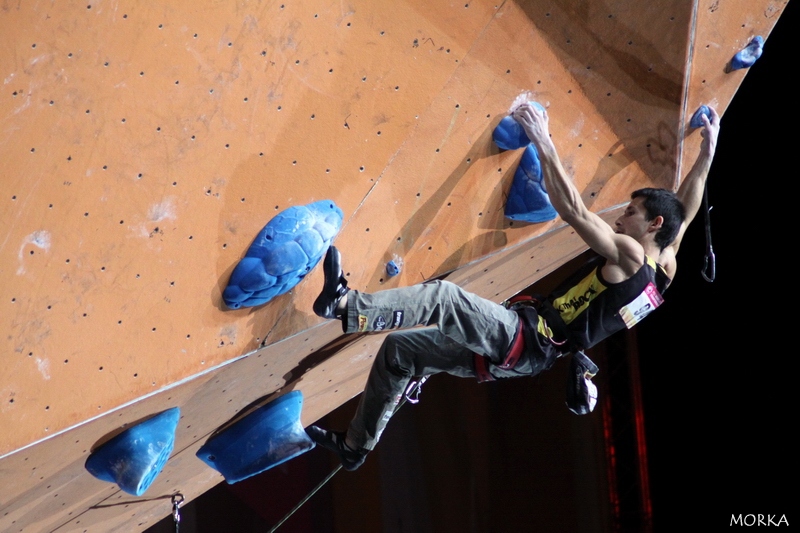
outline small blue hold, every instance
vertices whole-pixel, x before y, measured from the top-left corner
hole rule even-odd
[[[393,260],[392,260],[387,263],[386,267],[386,271],[389,276],[394,276],[398,275],[401,271],[401,267]]]
[[[493,132],[493,140],[498,147],[503,150],[514,150],[525,146],[529,144],[530,140],[527,136],[524,130],[516,120],[510,115],[503,118]],[[541,110],[545,110],[538,102],[528,102]]]
[[[510,219],[536,223],[553,220],[557,214],[550,201],[544,186],[542,171],[537,151],[533,144],[528,144],[515,174],[505,207],[505,216]]]
[[[751,40],[749,44],[735,55],[731,61],[731,69],[736,70],[751,67],[762,54],[763,50],[764,40],[762,36],[756,36]]]
[[[222,295],[225,303],[231,309],[261,305],[290,290],[302,280],[304,276],[316,266],[340,230],[343,217],[341,209],[331,200],[323,200],[303,206],[293,206],[276,215],[259,233],[247,251],[244,258],[237,264]]]
[[[704,116],[710,120],[711,120],[711,113],[707,105],[701,105],[693,115],[690,121],[690,126],[693,128],[699,128],[704,126],[704,124],[701,117]]]

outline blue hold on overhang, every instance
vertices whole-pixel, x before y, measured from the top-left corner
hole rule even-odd
[[[301,391],[294,390],[253,411],[212,437],[196,452],[196,456],[209,466],[222,474],[228,483],[232,484],[260,473],[308,451],[315,446],[304,430],[300,420],[303,398]]]
[[[153,482],[167,461],[174,447],[175,433],[180,417],[180,409],[175,407],[150,418],[124,431],[93,451],[85,463],[85,468],[94,476],[101,480],[117,484],[124,492],[140,497]]]

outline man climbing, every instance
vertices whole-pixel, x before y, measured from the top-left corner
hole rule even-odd
[[[572,364],[581,379],[572,392],[581,398],[568,402],[574,411],[582,414],[594,408],[589,380],[598,369],[581,352],[620,330],[634,325],[662,302],[661,295],[676,274],[676,254],[686,229],[698,213],[719,130],[719,115],[709,107],[709,117],[703,116],[703,140],[698,158],[677,192],[650,188],[633,191],[630,203],[612,227],[585,206],[579,193],[562,166],[549,133],[547,111],[527,103],[518,108],[513,115],[538,150],[546,188],[555,210],[598,255],[541,303],[510,309],[467,292],[451,282],[436,281],[369,294],[349,289],[341,267],[341,254],[332,246],[324,259],[325,284],[313,307],[317,316],[342,319],[343,330],[348,333],[398,329],[387,336],[378,352],[355,415],[347,431],[339,433],[311,426],[306,430],[314,441],[336,453],[347,471],[357,469],[377,443],[412,377],[442,372],[483,381],[536,374],[550,367],[557,357],[573,352]],[[407,329],[422,325],[435,327]]]

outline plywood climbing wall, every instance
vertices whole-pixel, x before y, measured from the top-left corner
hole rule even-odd
[[[177,449],[185,452],[171,480],[204,490],[220,480],[191,456],[208,434],[254,400],[294,386],[307,392],[307,423],[358,393],[379,337],[318,353],[340,333],[310,312],[322,278],[318,268],[290,292],[259,308],[230,311],[220,300],[227,278],[257,232],[284,208],[330,198],[346,213],[337,244],[344,250],[351,286],[367,290],[406,285],[441,275],[500,301],[580,252],[583,244],[559,221],[530,225],[505,221],[501,210],[520,152],[499,152],[490,135],[516,96],[526,92],[549,109],[552,131],[563,160],[591,208],[611,219],[632,188],[647,185],[674,187],[694,159],[700,139],[688,129],[688,118],[699,104],[711,102],[723,112],[746,72],[726,73],[724,64],[757,33],[767,37],[785,2],[621,2],[611,6],[595,2],[312,2],[308,0],[247,2],[102,1],[6,4],[0,6],[0,149],[3,165],[0,205],[0,326],[0,428],[0,456],[6,471],[29,481],[2,489],[15,525],[67,523],[59,508],[32,513],[31,502],[50,493],[47,480],[82,484],[65,508],[74,515],[117,492],[80,469],[91,446],[119,427],[169,407],[180,406],[184,413]],[[389,279],[384,265],[395,256],[403,260],[404,272]],[[93,522],[126,524],[128,519],[111,509]],[[139,517],[166,514],[151,504]]]

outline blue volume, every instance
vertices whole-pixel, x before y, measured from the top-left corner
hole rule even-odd
[[[231,309],[261,305],[290,290],[302,280],[304,276],[314,268],[331,244],[341,227],[343,216],[342,210],[331,200],[322,200],[303,206],[293,206],[279,213],[260,231],[243,258],[236,266],[222,295],[225,303]]]

